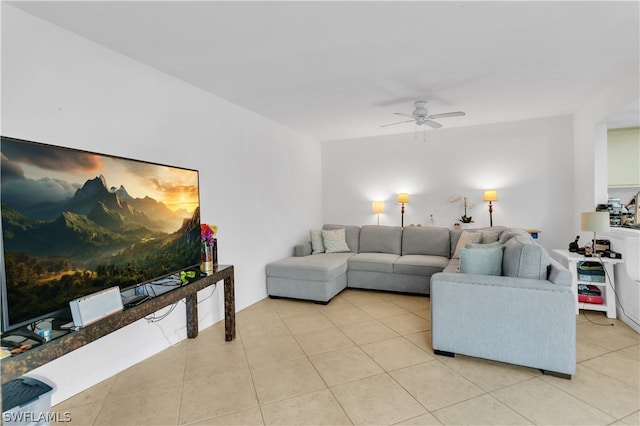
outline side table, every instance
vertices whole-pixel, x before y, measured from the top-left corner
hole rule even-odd
[[[568,268],[572,276],[572,288],[576,304],[576,314],[578,314],[579,309],[601,311],[605,312],[607,317],[613,319],[617,318],[616,307],[614,264],[623,263],[623,259],[615,259],[603,257],[588,257],[566,250],[554,249],[551,254],[554,259]],[[605,283],[583,281],[579,280],[578,271],[578,263],[584,261],[600,262],[603,265],[605,273]],[[578,302],[578,284],[597,285],[601,290],[603,298],[603,304],[597,304]]]

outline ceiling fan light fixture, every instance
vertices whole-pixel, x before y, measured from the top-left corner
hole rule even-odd
[[[441,124],[433,120],[437,118],[458,117],[467,115],[464,112],[460,111],[451,112],[429,115],[428,111],[425,107],[427,101],[417,101],[414,103],[415,107],[411,115],[404,113],[393,113],[397,115],[411,119],[409,120],[383,125],[380,127],[386,127],[398,124],[413,122],[417,126],[427,125],[434,129],[442,128]]]
[[[426,101],[418,101],[414,104],[416,108],[414,110],[412,114],[415,117],[425,117],[428,115],[428,111],[425,107]]]

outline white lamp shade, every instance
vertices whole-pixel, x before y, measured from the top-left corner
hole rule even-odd
[[[384,201],[372,201],[372,206],[371,210],[373,214],[379,214],[384,213]]]
[[[496,201],[498,200],[497,191],[495,190],[487,190],[485,191],[484,192],[483,201]]]
[[[398,195],[398,201],[397,199],[398,204],[408,204],[409,202],[409,194],[405,193],[401,193],[399,194]]]
[[[605,232],[610,230],[610,223],[609,212],[582,212],[581,215],[581,231],[600,232]]]

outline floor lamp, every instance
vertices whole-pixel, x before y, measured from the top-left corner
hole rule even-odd
[[[401,193],[399,194],[398,195],[398,201],[397,199],[398,204],[401,204],[401,226],[404,227],[404,222],[405,204],[409,204],[409,195],[406,193]]]
[[[604,212],[585,212],[581,213],[581,230],[584,231],[594,232],[592,246],[593,254],[596,255],[595,249],[596,243],[596,232],[606,232],[610,230],[610,223],[609,212],[608,211]]]
[[[483,201],[488,201],[489,203],[490,222],[490,226],[493,226],[492,219],[493,207],[492,202],[498,200],[497,193],[497,191],[493,190],[487,190],[485,191],[484,192]]]
[[[377,215],[377,225],[379,225],[379,215],[384,212],[384,201],[372,201],[372,210],[371,208],[372,213]]]

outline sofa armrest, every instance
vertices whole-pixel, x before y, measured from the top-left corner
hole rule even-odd
[[[572,276],[570,271],[558,262],[552,258],[551,259],[550,270],[548,280],[556,285],[560,285],[564,286],[571,287],[572,283]]]
[[[297,257],[301,257],[311,255],[312,251],[312,249],[311,242],[306,242],[301,244],[297,244],[294,249],[294,256]]]

